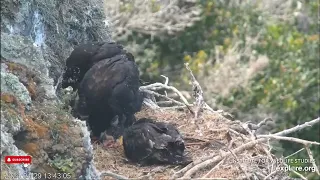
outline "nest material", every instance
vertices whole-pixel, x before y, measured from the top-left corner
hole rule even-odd
[[[221,111],[215,111],[206,104],[203,98],[203,91],[187,64],[185,64],[186,68],[190,71],[193,92],[193,96],[196,101],[192,104],[174,87],[168,85],[168,78],[163,76],[166,80],[164,84],[160,83],[156,83],[140,87],[140,91],[144,92],[146,96],[144,102],[145,106],[141,111],[136,114],[137,119],[144,118],[150,118],[155,120],[174,124],[182,134],[184,136],[187,156],[192,158],[193,162],[184,167],[171,165],[163,166],[150,166],[144,167],[128,162],[125,157],[122,146],[106,149],[99,145],[95,145],[95,150],[94,161],[98,170],[102,171],[103,179],[179,179],[201,178],[208,179],[224,178],[233,179],[289,179],[286,172],[277,170],[277,167],[285,166],[284,161],[278,161],[270,152],[270,144],[263,144],[268,140],[265,138],[256,139],[255,130],[265,123],[269,119],[267,118],[257,125],[232,121],[226,118],[229,114]],[[320,120],[315,120],[299,127],[295,127],[280,133],[285,134],[318,122]],[[166,90],[172,91],[177,94],[182,102],[178,101],[167,96]],[[170,107],[159,107],[160,103],[170,101]],[[158,90],[165,90],[165,95],[159,94]],[[156,97],[166,101],[156,101]]]
[[[319,176],[320,174],[310,149],[308,145],[320,145],[320,143],[285,136],[293,132],[299,131],[305,128],[310,127],[320,122],[320,118],[315,119],[277,133],[268,135],[257,135],[255,131],[272,119],[266,118],[258,124],[244,123],[229,120],[228,118],[234,119],[230,114],[222,111],[215,111],[206,104],[203,97],[203,91],[187,64],[185,64],[186,68],[190,71],[193,92],[193,96],[196,101],[192,104],[174,87],[168,85],[168,78],[163,76],[166,80],[164,84],[160,83],[156,83],[140,87],[140,89],[146,96],[144,100],[145,107],[141,111],[136,114],[137,118],[149,118],[164,122],[168,122],[173,124],[177,127],[184,137],[186,146],[186,152],[194,161],[185,167],[172,165],[162,166],[155,166],[140,167],[139,165],[128,162],[125,157],[122,146],[104,149],[101,145],[96,145],[94,150],[95,154],[94,161],[98,170],[102,171],[101,176],[105,179],[187,179],[193,178],[210,179],[267,179],[293,179],[288,176],[288,171],[284,169],[288,167],[283,158],[277,158],[269,151],[272,149],[269,143],[269,139],[284,140],[302,144],[304,145],[309,157],[313,161],[312,165]],[[182,102],[176,100],[168,97],[166,90],[172,91],[177,94]],[[293,170],[289,170],[301,178],[306,179],[303,175]],[[169,101],[170,107],[159,107],[164,102],[167,106]],[[165,95],[159,94],[157,90],[165,90]],[[156,101],[156,97],[165,101]]]
[[[233,121],[228,120],[219,114],[208,111],[203,111],[197,119],[194,119],[194,115],[189,112],[187,108],[181,111],[175,110],[154,110],[145,108],[136,115],[138,119],[143,117],[150,118],[160,121],[174,124],[184,136],[187,155],[191,157],[195,160],[212,156],[218,156],[244,144],[246,140],[238,135],[230,133],[229,129],[232,128]],[[270,155],[265,151],[266,147],[262,144],[258,144],[252,148],[246,150],[234,156],[228,156],[213,166],[209,166],[196,172],[193,178],[229,178],[234,179],[245,178],[254,174],[261,173],[268,176],[270,161]],[[173,177],[175,172],[179,171],[183,167],[170,165],[166,166],[155,166],[140,167],[139,165],[128,162],[125,157],[122,146],[106,149],[99,145],[95,145],[95,150],[94,161],[98,170],[103,171],[108,171],[125,176],[130,179],[134,178],[145,179],[169,179]],[[113,179],[115,178],[104,176],[103,179]]]

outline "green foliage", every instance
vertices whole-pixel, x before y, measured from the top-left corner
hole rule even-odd
[[[266,55],[269,60],[268,66],[262,71],[257,73],[249,82],[247,86],[233,89],[228,97],[217,96],[217,106],[221,105],[238,110],[238,114],[245,113],[250,114],[253,109],[262,109],[277,115],[277,131],[292,127],[317,117],[320,110],[319,99],[319,88],[320,84],[319,71],[319,50],[318,11],[318,3],[314,1],[302,1],[304,8],[303,12],[308,18],[309,23],[306,31],[301,30],[297,17],[294,21],[283,19],[268,19],[262,9],[257,8],[254,3],[243,6],[233,6],[230,1],[206,0],[198,1],[203,9],[200,21],[176,36],[150,39],[150,37],[142,35],[130,37],[129,41],[133,41],[137,43],[147,42],[147,48],[137,54],[139,63],[145,79],[158,80],[154,78],[165,72],[176,84],[181,85],[181,80],[188,80],[188,74],[182,70],[183,62],[188,62],[195,75],[207,76],[209,72],[219,68],[220,64],[214,61],[216,47],[223,53],[227,53],[235,42],[240,44],[240,49],[244,49],[248,42],[246,37],[255,37],[259,34],[258,42],[251,48],[258,55]],[[292,134],[293,136],[312,141],[320,141],[319,134],[319,125],[304,131]],[[297,144],[283,142],[285,150],[284,155],[288,155],[302,148]],[[311,146],[316,159],[320,158],[320,148]],[[308,158],[306,154],[300,153],[291,158]],[[293,3],[292,10],[288,16],[293,17],[295,5]],[[242,57],[242,63],[246,64],[246,57]]]
[[[61,157],[62,156],[56,156],[53,160],[49,160],[50,165],[55,168],[59,170],[60,171],[67,173],[73,173],[73,163],[71,158],[66,159]]]
[[[180,74],[180,70],[183,66],[183,58],[188,55],[193,56],[201,50],[208,54],[212,53],[213,47],[217,46],[223,50],[227,50],[231,43],[231,38],[245,33],[247,28],[242,28],[243,24],[248,20],[253,23],[259,24],[261,20],[257,20],[258,14],[256,13],[249,14],[244,13],[245,11],[236,7],[224,8],[229,6],[229,2],[219,1],[202,1],[200,5],[205,9],[201,15],[201,20],[193,26],[174,36],[162,37],[161,38],[157,37],[152,38],[149,36],[135,32],[130,36],[128,38],[124,44],[134,43],[141,44],[147,44],[147,46],[134,54],[138,62],[142,72],[144,79],[154,79],[163,73],[171,75],[170,77]]]
[[[281,115],[278,125],[278,130],[282,130],[304,122],[316,118],[320,110],[318,92],[319,88],[318,49],[318,40],[314,39],[313,35],[303,34],[297,31],[295,27],[289,24],[283,23],[284,24],[266,26],[266,32],[261,38],[260,43],[255,49],[262,54],[267,54],[271,61],[267,69],[255,78],[248,89],[239,89],[234,101],[227,100],[222,100],[226,105],[231,106],[237,101],[243,101],[237,108],[244,111],[248,111],[254,107],[256,107],[260,104],[276,113]],[[308,133],[303,132],[294,134],[295,136],[305,139],[319,142],[319,136],[315,136],[319,131],[319,125],[310,129]],[[285,154],[289,154],[301,148],[291,143],[284,143],[286,150]],[[313,147],[314,153],[319,151],[319,147]],[[316,156],[319,157],[317,152]]]

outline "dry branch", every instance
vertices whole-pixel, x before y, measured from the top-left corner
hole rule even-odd
[[[230,153],[231,153],[235,160],[239,168],[245,175],[248,180],[250,180],[250,177],[246,171],[241,165],[241,164],[238,159],[236,155],[229,149],[228,149]]]
[[[156,104],[157,103],[152,100],[148,98],[144,98],[143,103],[148,107],[151,109],[159,109],[160,107]]]
[[[107,176],[120,180],[128,180],[130,179],[126,177],[109,171],[104,171],[100,173],[100,177]]]
[[[270,174],[265,177],[264,176],[264,180],[268,180],[268,178],[269,178],[278,172],[278,170],[276,170],[270,173]],[[270,180],[271,180],[271,179],[270,178]]]
[[[142,91],[151,95],[152,95],[163,98],[163,99],[167,99],[166,100],[181,106],[184,106],[184,104],[180,102],[166,96],[150,90],[145,89],[143,90]]]
[[[202,169],[215,164],[222,160],[224,158],[228,157],[232,155],[232,152],[228,152],[220,156],[210,156],[204,159],[207,159],[203,161],[196,160],[198,161],[195,161],[184,168],[174,174],[173,178],[181,177],[179,176],[184,175],[180,178],[182,179],[189,179],[197,172]],[[260,140],[255,140],[238,147],[239,148],[234,149],[233,152],[235,154],[239,153],[247,149],[249,149],[253,147],[257,144],[262,142],[266,140],[267,139],[258,139]]]
[[[282,131],[274,134],[275,135],[280,136],[284,136],[292,133],[295,132],[299,131],[307,127],[311,127],[316,124],[320,122],[320,117],[318,117],[318,118],[311,121],[305,122],[304,124],[295,126],[295,127],[288,129]]]
[[[192,82],[191,80],[193,89],[193,95],[196,100],[195,105],[196,105],[196,109],[194,113],[195,114],[195,118],[198,118],[198,115],[200,111],[205,103],[203,96],[203,91],[200,85],[196,79],[188,65],[188,63],[185,63],[185,66],[186,68],[189,72],[191,76]]]
[[[161,77],[165,78],[165,82],[164,85],[168,85],[169,81],[169,78],[167,76],[161,75],[159,76],[163,76]],[[163,91],[165,92],[165,96],[168,96],[167,91]]]
[[[320,175],[319,170],[316,164],[315,160],[309,147],[307,146],[309,145],[305,145],[305,149],[306,149],[311,162],[316,171],[317,174]]]
[[[257,138],[271,138],[281,140],[290,141],[300,143],[304,145],[308,145],[311,144],[316,145],[320,145],[320,143],[316,142],[309,141],[300,139],[298,138],[290,137],[286,137],[274,135],[258,135]]]
[[[205,175],[200,179],[206,178],[216,169],[226,160],[224,159],[222,160],[215,166]]]
[[[189,102],[187,100],[180,91],[175,88],[176,87],[166,85],[161,83],[154,83],[149,85],[143,86],[141,86],[140,89],[142,91],[148,90],[152,91],[156,91],[164,89],[166,90],[170,90],[176,93],[183,102],[185,105],[190,106]]]
[[[301,174],[291,169],[290,171],[297,175],[298,176],[302,179],[305,180],[309,180]]]
[[[286,159],[295,155],[304,150],[305,150],[305,148],[301,148],[301,149],[285,157],[285,159]]]
[[[274,121],[270,118],[266,118],[260,122],[256,125],[251,123],[248,123],[248,127],[252,130],[257,130],[263,126],[263,125],[267,125],[268,120],[269,121]]]

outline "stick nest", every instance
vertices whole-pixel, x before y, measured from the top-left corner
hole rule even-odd
[[[175,125],[183,135],[185,142],[187,155],[193,159],[193,162],[185,167],[172,165],[162,166],[155,165],[144,167],[129,162],[125,157],[122,145],[108,148],[105,148],[101,145],[94,145],[94,161],[97,169],[101,171],[102,179],[187,179],[194,178],[213,179],[217,178],[240,179],[284,179],[289,178],[285,172],[277,169],[286,165],[270,153],[269,137],[258,137],[255,132],[260,126],[266,123],[267,119],[256,125],[231,120],[230,115],[222,111],[214,111],[205,103],[202,95],[203,91],[186,63],[186,67],[190,72],[192,80],[194,103],[190,104],[184,96],[175,88],[168,85],[168,77],[164,84],[158,83],[140,87],[140,90],[146,94],[143,109],[136,114],[137,119],[143,118],[151,118],[159,121],[171,123]],[[172,91],[180,98],[176,99],[169,97],[167,91]],[[165,94],[159,94],[159,90]]]
[[[177,127],[184,137],[186,145],[186,153],[195,161],[201,159],[206,159],[209,157],[219,157],[228,152],[244,144],[249,140],[249,136],[243,135],[243,138],[229,131],[234,125],[233,121],[229,120],[217,113],[213,113],[208,110],[202,112],[198,119],[194,119],[194,115],[186,108],[181,110],[156,110],[145,108],[136,115],[138,119],[143,117],[150,118],[160,121],[174,124]],[[246,178],[244,171],[249,175],[250,174],[259,172],[267,176],[269,171],[268,168],[272,163],[270,155],[266,150],[266,146],[262,144],[257,144],[234,156],[232,155],[223,158],[219,161],[196,171],[192,177],[197,178],[203,177],[208,178],[227,178],[231,179]],[[110,171],[128,178],[157,179],[166,179],[182,177],[185,173],[178,176],[177,172],[183,168],[182,166],[153,166],[143,167],[127,162],[123,150],[122,146],[106,149],[99,145],[95,145],[95,161],[97,169],[101,171]],[[114,178],[106,176],[102,179],[114,179]]]

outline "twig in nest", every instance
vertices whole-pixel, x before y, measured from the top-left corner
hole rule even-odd
[[[103,171],[102,173],[101,171],[100,177],[105,176],[107,176],[118,179],[119,180],[128,180],[130,179],[126,177],[118,174],[112,173],[114,172],[107,171]]]
[[[254,179],[261,179],[266,177],[264,174],[258,171],[257,171],[252,174],[255,176],[256,176],[258,177]]]
[[[173,105],[174,103],[171,101],[159,101],[157,102],[158,106],[160,106],[169,107]]]
[[[170,90],[176,93],[183,102],[185,104],[189,106],[190,105],[185,97],[184,97],[180,91],[178,91],[175,87],[166,85],[161,83],[155,83],[145,86],[141,86],[140,89],[144,91],[145,90],[157,91],[158,90],[165,89]]]
[[[274,121],[270,118],[266,118],[257,124],[248,123],[248,127],[252,130],[256,130],[260,128],[264,125],[267,125],[268,120],[269,121]]]
[[[184,145],[189,146],[202,145],[206,144],[207,143],[209,142],[195,142],[193,143],[187,143]]]
[[[285,157],[286,160],[288,158],[295,155],[296,154],[297,154],[302,151],[306,149],[305,148],[301,148],[301,149]]]
[[[184,104],[178,101],[173,99],[166,96],[150,90],[145,89],[145,90],[142,91],[144,92],[155,96],[168,100],[166,101],[171,101],[171,102],[181,106],[184,106]]]
[[[268,121],[272,121],[274,120],[270,118],[266,118],[259,123],[257,125],[259,128],[264,125],[268,125],[267,124]]]
[[[239,162],[239,161],[236,155],[228,148],[227,147],[228,150],[232,155],[235,159],[236,162],[240,169],[241,170],[242,170],[248,180],[250,180],[250,178],[246,171],[244,170]]]
[[[248,123],[248,128],[253,131],[251,132],[255,135],[256,135],[256,131],[262,127],[262,126],[266,126],[268,121],[272,121],[271,122],[274,120],[270,118],[266,118],[257,124]]]
[[[278,172],[277,168],[281,165],[278,165],[275,171],[272,172],[265,177],[264,180],[268,180],[268,178],[269,178]]]
[[[242,129],[251,136],[251,139],[255,139],[256,137],[256,130],[257,130],[263,126],[263,125],[267,125],[268,120],[269,121],[274,121],[270,118],[265,118],[267,119],[262,120],[260,123],[256,124],[251,123],[250,121],[243,123],[242,123],[239,121],[234,121],[234,123],[237,123],[241,128]]]
[[[234,120],[236,121],[232,121],[231,123],[228,124],[230,125],[229,128],[230,129],[234,130],[234,132],[237,132],[244,135],[248,135],[248,134],[252,136],[254,135],[252,134],[250,129],[247,126],[247,124],[242,122],[238,120]]]
[[[214,164],[231,155],[232,155],[230,151],[219,156],[214,156],[216,155],[205,157],[206,158],[201,158],[188,165],[179,171],[174,174],[173,178],[179,177],[182,175],[183,175],[182,179],[190,179],[192,175],[196,173],[198,171],[210,165]],[[237,154],[238,153],[250,148],[251,148],[257,144],[266,140],[267,139],[259,139],[247,143],[233,150],[233,153]]]
[[[139,177],[136,179],[146,179],[146,178],[150,179],[152,175],[156,174],[157,173],[163,172],[164,171],[170,167],[170,165],[168,166],[159,166],[150,170],[150,171],[146,173],[148,174]]]
[[[317,174],[320,175],[319,170],[315,162],[315,160],[309,147],[307,146],[309,145],[305,145],[305,149],[306,149],[310,160],[313,166],[314,167]]]
[[[231,139],[229,142],[228,146],[227,146],[229,149],[232,148],[233,145],[235,141],[235,139]]]
[[[248,140],[250,139],[248,138],[242,134],[230,128],[229,127],[228,131],[233,133],[239,137],[241,137],[243,141]]]
[[[194,113],[195,114],[195,118],[198,118],[198,115],[204,104],[205,104],[203,96],[203,91],[200,85],[193,74],[190,68],[189,67],[188,63],[185,63],[185,66],[186,68],[189,72],[191,76],[192,80],[193,92],[193,96],[196,100],[196,109]]]
[[[173,106],[171,107],[162,107],[160,108],[164,110],[171,109],[177,109],[175,110],[179,109],[182,109],[186,107],[187,106]]]
[[[209,105],[205,103],[203,108],[215,113],[216,111],[213,110]]]
[[[160,107],[152,100],[148,98],[144,98],[143,103],[148,107],[152,109],[159,109]]]
[[[271,148],[272,150],[269,139],[267,141],[267,146],[269,147],[268,151],[264,146],[263,149],[263,150],[267,155],[269,159],[267,162],[268,164],[267,169],[268,167],[268,172],[270,172],[269,175],[264,176],[263,179],[266,180],[270,177],[278,172],[278,167],[282,164],[278,163],[273,163],[277,161],[273,161],[272,155],[271,152]],[[273,170],[274,165],[276,165],[276,166],[275,170]]]
[[[215,170],[226,160],[224,159],[222,160],[215,166],[205,175],[200,179],[206,178]]]
[[[165,78],[165,82],[164,85],[168,85],[169,79],[167,76],[161,75],[159,76],[163,76],[161,77]],[[165,96],[168,96],[167,91],[163,91],[165,92]]]
[[[228,131],[228,129],[227,128],[223,128],[215,129],[210,128],[209,131],[212,132],[219,132]]]
[[[292,169],[289,170],[298,176],[302,179],[305,180],[309,180],[301,174],[297,172]]]
[[[249,134],[251,139],[255,139],[256,138],[254,133],[255,132],[248,127],[250,127],[250,123],[240,123],[240,126]]]
[[[231,114],[222,110],[217,110],[216,112],[222,116],[230,120],[234,121],[235,119],[235,117]]]
[[[273,157],[270,151],[267,150],[266,147],[262,147],[263,150],[266,154],[268,158],[267,164],[269,165],[267,165],[268,171],[269,172],[271,172],[273,168],[274,164],[275,163],[271,163],[273,162]],[[267,146],[270,146],[269,141],[266,142],[268,142]]]
[[[203,142],[209,142],[206,140],[193,137],[185,137],[184,140],[186,141],[190,140],[188,141],[197,141],[200,142],[198,141]]]
[[[176,104],[182,105],[181,104],[186,106],[193,115],[194,113],[190,107],[191,106],[188,102],[187,100],[180,91],[178,91],[175,87],[166,85],[166,84],[159,83],[156,83],[145,86],[141,86],[140,88],[140,91],[155,95],[158,95],[156,96],[161,97],[168,100],[173,100],[173,99],[167,97],[167,96],[159,94],[160,93],[153,92],[158,90],[165,89],[170,90],[176,93],[182,101],[184,103],[174,100],[175,103],[176,102],[180,102],[179,103]]]

